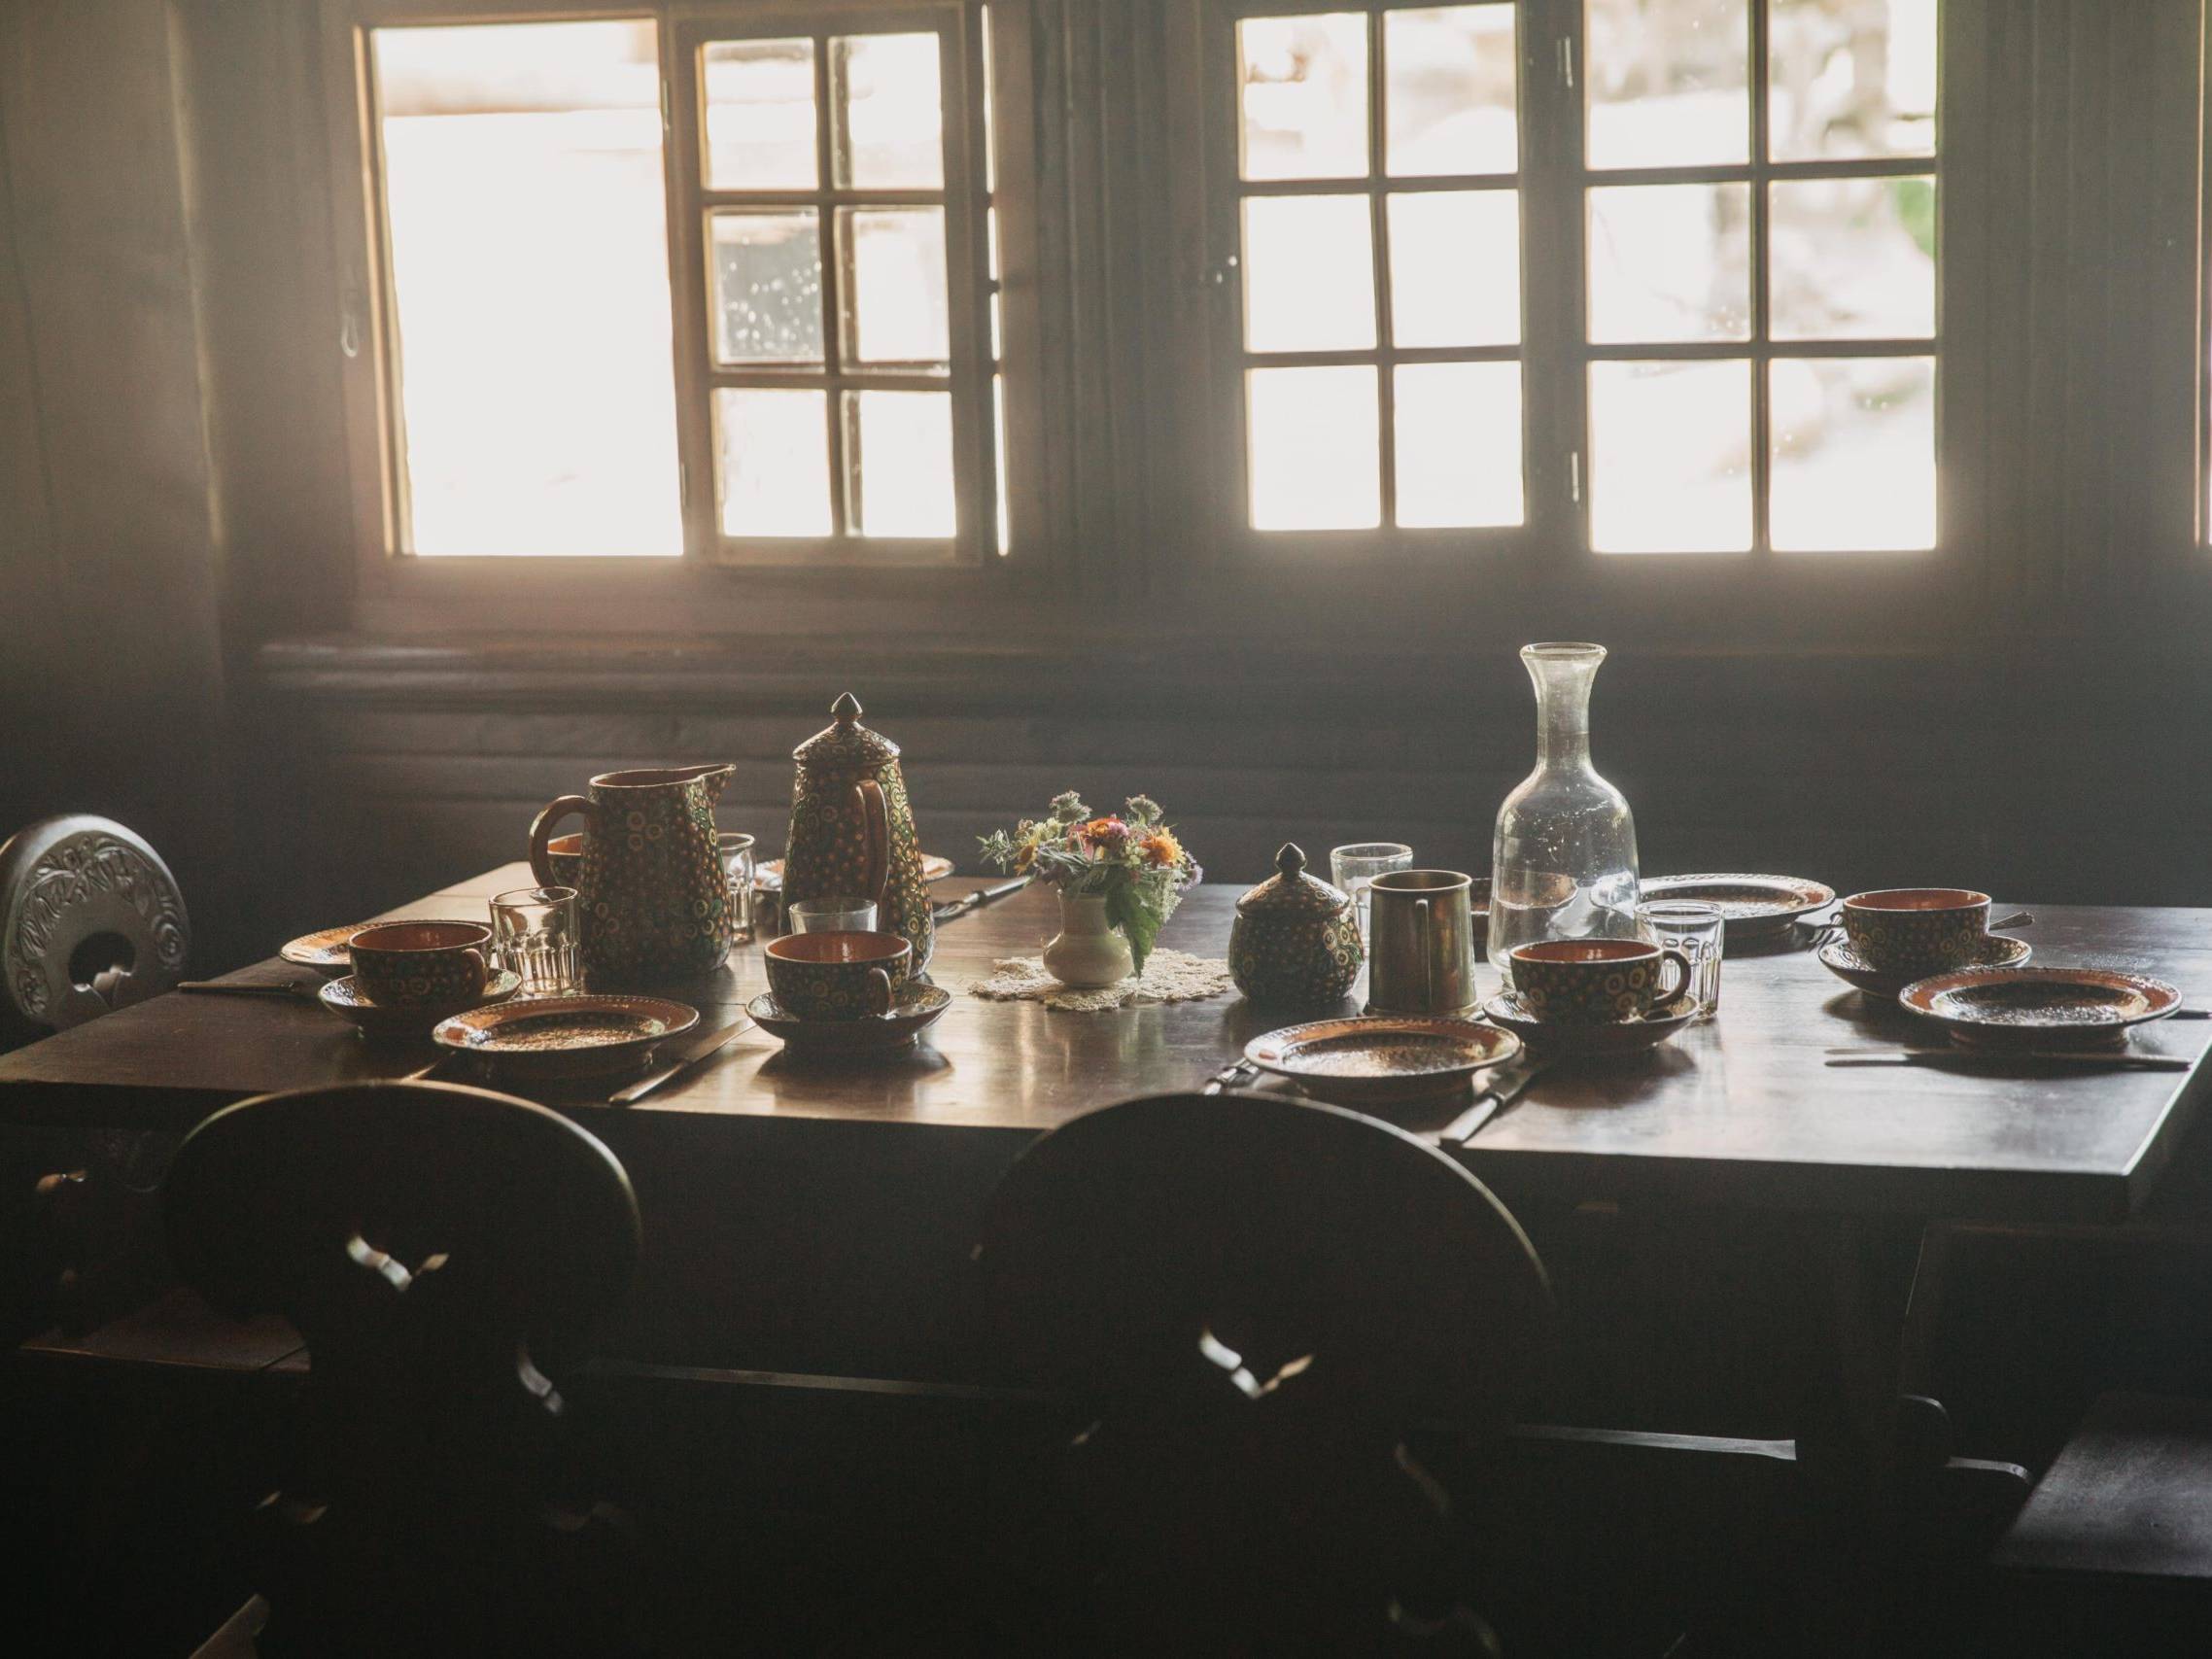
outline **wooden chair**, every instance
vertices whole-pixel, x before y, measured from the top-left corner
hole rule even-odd
[[[260,1505],[255,1587],[268,1604],[261,1654],[351,1655],[629,1652],[637,1563],[620,1517],[578,1497],[586,1486],[556,1376],[577,1360],[592,1324],[626,1293],[641,1247],[638,1209],[624,1169],[600,1141],[553,1112],[484,1089],[437,1084],[382,1084],[307,1090],[250,1099],[213,1115],[187,1138],[168,1174],[163,1210],[171,1255],[182,1280],[233,1318],[277,1313],[295,1325],[311,1355],[296,1443],[282,1488]]]
[[[169,869],[149,842],[120,823],[93,815],[65,815],[36,821],[0,845],[0,1019],[17,1038],[69,1027],[168,989],[183,976],[190,949],[190,924],[181,890]]]
[[[1466,1170],[1411,1135],[1352,1112],[1263,1095],[1157,1095],[1069,1123],[1027,1150],[993,1195],[979,1251],[991,1337],[1020,1377],[1081,1402],[1067,1452],[1068,1500],[1086,1527],[1079,1574],[1098,1591],[1079,1619],[1095,1651],[1327,1652],[1490,1650],[1487,1629],[1461,1605],[1444,1495],[1405,1446],[1416,1424],[1445,1421],[1478,1436],[1503,1428],[1548,1350],[1552,1301],[1543,1269],[1513,1217]]]

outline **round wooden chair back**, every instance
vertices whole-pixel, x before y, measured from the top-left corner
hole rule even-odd
[[[184,975],[190,945],[190,924],[182,894],[170,870],[149,843],[121,824],[97,816],[74,815],[41,819],[0,845],[0,1014],[17,1030],[63,1029],[169,989]]]
[[[1272,1393],[1399,1421],[1429,1417],[1469,1423],[1512,1409],[1548,1347],[1551,1301],[1544,1270],[1516,1221],[1477,1180],[1435,1149],[1384,1123],[1333,1107],[1256,1094],[1141,1098],[1077,1119],[1027,1149],[989,1203],[979,1257],[995,1341],[1022,1374],[1048,1387],[1089,1397],[1168,1396],[1227,1386],[1249,1399]]]

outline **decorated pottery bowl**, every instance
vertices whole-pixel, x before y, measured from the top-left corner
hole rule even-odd
[[[1538,1021],[1560,1024],[1594,1024],[1643,1018],[1655,1005],[1664,1006],[1680,997],[1689,985],[1692,971],[1682,953],[1632,939],[1543,940],[1519,947],[1508,953],[1510,978],[1519,1002]],[[1663,988],[1670,963],[1676,971],[1671,988]]]
[[[1968,964],[1977,955],[1987,933],[1991,900],[1988,895],[1965,888],[1892,888],[1856,894],[1843,900],[1841,915],[1845,931],[1862,960],[1881,972],[1923,975]]]
[[[769,984],[780,1008],[800,1020],[849,1020],[886,1014],[893,1007],[895,990],[908,979],[913,950],[907,939],[895,933],[832,931],[786,935],[764,948]]]
[[[378,1006],[418,1009],[466,1007],[482,996],[489,975],[490,927],[481,924],[458,921],[402,921],[368,926],[351,935],[348,946],[355,985],[362,995]]]

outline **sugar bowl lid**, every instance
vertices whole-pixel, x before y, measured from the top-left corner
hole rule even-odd
[[[1248,890],[1238,901],[1235,909],[1240,916],[1299,917],[1328,917],[1340,914],[1352,904],[1347,894],[1333,885],[1304,874],[1305,854],[1295,843],[1285,843],[1276,855],[1277,874]]]
[[[795,747],[792,758],[803,768],[841,769],[871,769],[899,758],[900,748],[884,736],[857,723],[863,708],[850,692],[845,692],[832,707],[833,724]]]

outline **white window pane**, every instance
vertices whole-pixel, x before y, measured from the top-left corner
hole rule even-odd
[[[1751,331],[1749,186],[1741,183],[1600,188],[1588,191],[1589,338],[1601,343],[1747,339]]]
[[[950,361],[949,317],[943,208],[840,210],[839,221],[851,277],[847,294],[847,348],[853,360],[870,363],[910,363],[942,365]]]
[[[420,554],[675,554],[681,551],[656,30],[650,22],[604,21],[374,30],[373,37],[408,500],[402,545]]]
[[[1242,177],[1259,180],[1362,176],[1367,171],[1367,60],[1365,17],[1357,14],[1327,14],[1296,17],[1247,18],[1238,24]]]
[[[1249,197],[1244,204],[1245,333],[1248,350],[1371,349],[1375,344],[1370,208],[1366,196]]]
[[[1937,211],[1935,182],[1927,177],[1797,181],[1770,185],[1770,249],[1772,327],[1776,339],[1932,337],[1935,328]]]
[[[1602,552],[1745,551],[1752,545],[1750,364],[1736,361],[1710,363],[1600,363],[1590,365],[1591,536],[1593,547]]]
[[[1746,0],[1586,0],[1585,73],[1587,103],[1586,163],[1594,168],[1736,163],[1749,160],[1748,19]]]
[[[1413,528],[1518,525],[1524,518],[1520,365],[1512,363],[1403,364],[1394,370],[1397,523]]]
[[[817,390],[720,389],[714,397],[721,533],[729,537],[823,536],[832,531],[825,394]]]
[[[1936,542],[1935,364],[1933,358],[1780,359],[1771,363],[1770,413],[1773,431],[1770,515],[1771,539],[1777,550],[1929,549]]]
[[[856,533],[868,536],[944,538],[956,535],[957,511],[953,478],[950,399],[949,393],[873,391],[847,395],[848,461],[855,478]]]
[[[1400,192],[1388,197],[1393,332],[1397,345],[1414,347],[1510,344],[1520,339],[1520,285],[1518,191],[1499,190]]]
[[[1380,523],[1379,449],[1376,369],[1366,366],[1252,369],[1247,377],[1251,525],[1258,530],[1344,529],[1374,528]]]
[[[1388,12],[1384,18],[1384,47],[1387,171],[1397,177],[1513,172],[1517,165],[1515,5],[1495,3]]]
[[[942,124],[938,36],[931,34],[847,36],[831,42],[839,110],[833,163],[840,185],[858,188],[940,188],[943,182]]]
[[[995,462],[997,551],[1002,557],[1012,551],[1010,495],[1006,452],[1006,412],[1004,375],[995,373],[992,379],[993,430]]]
[[[818,180],[812,41],[801,38],[714,42],[702,48],[701,66],[709,187],[721,189],[812,189]]]
[[[1771,0],[1768,29],[1769,146],[1773,159],[1783,160],[1934,155],[1938,75],[1937,0]]]
[[[812,209],[795,212],[721,212],[709,216],[715,358],[724,364],[775,363],[819,363],[823,361],[822,284],[818,218]]]

